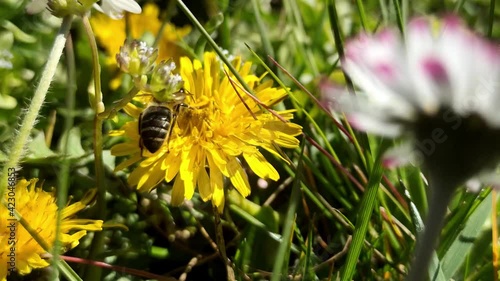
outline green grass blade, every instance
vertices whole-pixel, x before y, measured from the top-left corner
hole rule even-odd
[[[263,47],[266,54],[272,57],[276,56],[275,55],[274,52],[269,36],[269,32],[266,31],[268,27],[266,27],[266,25],[262,18],[261,13],[261,11],[259,5],[256,0],[252,0],[252,7],[254,14],[255,19],[261,40],[262,40]]]
[[[364,244],[364,242],[371,216],[377,200],[377,196],[381,179],[383,173],[383,169],[381,164],[382,152],[379,152],[370,174],[367,188],[361,202],[360,212],[356,222],[356,227],[354,233],[352,242],[341,277],[341,281],[351,281],[356,271],[357,263],[360,254]]]
[[[400,31],[403,35],[405,33],[405,29],[403,17],[401,8],[398,0],[393,0],[393,3],[397,19],[397,24]]]
[[[482,230],[482,226],[491,211],[492,203],[491,192],[480,204],[474,211],[467,220],[464,227],[457,236],[442,258],[442,269],[447,281],[453,276],[463,263],[474,244],[477,238],[480,234]]]
[[[493,29],[495,18],[495,8],[497,0],[490,0],[490,5],[488,23],[488,28],[487,35],[490,39],[492,37]]]
[[[429,272],[430,280],[435,281],[446,281],[451,279],[446,279],[444,274],[442,270],[442,266],[438,257],[436,253],[437,252],[434,252],[432,258],[431,263],[430,261]]]
[[[363,1],[359,0],[356,1],[356,2],[358,10],[358,13],[360,17],[361,27],[362,25],[363,30],[366,30],[367,26],[366,25],[366,18],[364,6]]]
[[[292,236],[293,228],[295,227],[296,213],[297,208],[300,200],[300,175],[302,168],[302,159],[303,151],[305,146],[303,141],[302,146],[302,151],[301,156],[299,159],[299,164],[296,175],[298,176],[295,181],[292,187],[292,191],[290,199],[290,203],[287,211],[283,227],[282,242],[279,246],[275,264],[274,264],[273,268],[271,281],[276,281],[281,280],[282,276],[287,276],[287,269],[288,267],[284,260],[288,260],[289,255]]]

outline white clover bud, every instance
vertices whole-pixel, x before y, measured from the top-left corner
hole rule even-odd
[[[130,41],[126,40],[124,45],[120,47],[120,52],[116,56],[117,63],[120,69],[124,72],[129,74],[134,77],[139,77],[143,75],[148,74],[154,69],[154,65],[156,60],[158,56],[158,49],[156,48],[148,47],[145,42],[136,40]]]

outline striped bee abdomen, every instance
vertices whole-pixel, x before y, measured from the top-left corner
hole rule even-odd
[[[144,110],[140,116],[139,121],[140,147],[143,148],[145,147],[149,152],[154,153],[162,146],[169,133],[170,127],[171,125],[172,113],[170,109],[164,106],[158,105],[150,105]]]

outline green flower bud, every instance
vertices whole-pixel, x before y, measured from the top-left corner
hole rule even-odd
[[[182,78],[179,74],[173,73],[176,68],[176,66],[172,59],[168,59],[170,60],[160,62],[155,68],[151,77],[150,86],[150,90],[154,96],[158,101],[179,104],[183,102],[185,98],[185,94],[183,90],[184,82]]]
[[[158,56],[158,49],[156,48],[148,47],[145,42],[136,40],[130,41],[126,40],[123,46],[120,47],[120,52],[116,56],[117,63],[120,69],[124,72],[129,74],[134,77],[139,77],[143,75],[148,74],[153,70],[155,62]]]
[[[71,14],[76,15],[80,15],[90,10],[92,6],[97,0],[49,0],[47,4],[48,9],[54,16],[59,17],[64,17]]]

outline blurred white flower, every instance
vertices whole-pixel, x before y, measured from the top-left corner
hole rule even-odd
[[[387,153],[385,163],[389,165],[402,164],[415,159],[426,167],[431,177],[438,177],[456,186],[476,176],[482,177],[490,183],[500,183],[493,171],[500,157],[500,48],[468,30],[457,17],[450,16],[439,22],[418,18],[411,21],[407,27],[404,41],[396,30],[388,29],[374,35],[362,34],[346,44],[346,54],[342,61],[343,68],[360,90],[356,96],[340,91],[324,91],[326,98],[333,100],[345,112],[351,125],[360,130],[391,137],[407,134],[412,135],[413,145],[403,146]]]
[[[100,0],[101,4],[100,7],[97,3],[91,4],[97,0],[75,0],[69,1],[60,0],[55,0],[51,3],[58,4],[57,8],[69,8],[82,7],[86,9],[90,9],[91,5],[97,10],[107,15],[113,19],[122,19],[124,12],[128,12],[136,14],[140,14],[142,11],[141,6],[134,0]],[[47,6],[50,0],[32,0],[26,7],[27,14],[36,14],[42,12]],[[68,9],[72,12],[74,10]],[[53,10],[56,7],[52,7]]]
[[[0,50],[0,69],[7,69],[9,70],[13,68],[13,66],[12,61],[13,57],[12,53],[8,50],[7,50],[3,49],[5,50]]]
[[[94,8],[103,13],[107,15],[113,19],[121,19],[124,12],[128,12],[136,14],[140,14],[142,10],[139,4],[138,4],[133,0],[101,0],[101,5],[94,4]]]

